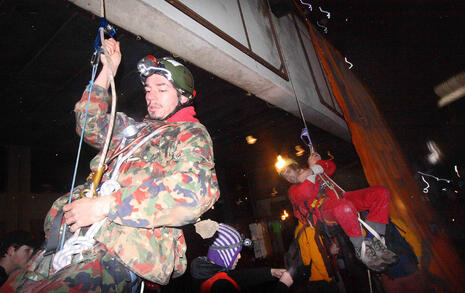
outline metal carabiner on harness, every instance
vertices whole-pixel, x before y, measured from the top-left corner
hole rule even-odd
[[[97,50],[92,54],[90,62],[92,66],[95,66],[99,64],[100,58],[100,50]]]

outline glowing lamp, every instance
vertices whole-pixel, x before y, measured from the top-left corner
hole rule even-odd
[[[250,135],[246,137],[246,140],[248,144],[255,144],[257,140],[258,139],[253,137],[253,136]]]
[[[286,210],[283,210],[283,214],[281,216],[281,220],[284,221],[289,217],[289,215]]]
[[[279,155],[278,154],[277,161],[275,164],[275,166],[278,172],[280,172],[283,168],[285,166],[285,162],[281,156]]]
[[[276,163],[275,162],[275,167],[278,173],[281,174],[281,173],[285,167],[287,167],[293,164],[297,164],[297,162],[292,159],[288,158],[285,158],[285,159],[279,155],[278,155]]]

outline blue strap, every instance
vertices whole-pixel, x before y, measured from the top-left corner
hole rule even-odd
[[[80,155],[83,141],[84,133],[86,126],[89,105],[90,103],[90,99],[92,91],[97,70],[98,66],[98,63],[92,66],[92,76],[88,88],[88,95],[85,112],[84,121],[81,131],[80,140],[78,150],[76,158],[74,170],[70,192],[68,199],[68,204],[71,203],[74,190],[75,183],[79,162]],[[62,231],[61,239],[59,249],[60,251],[63,247],[66,233],[67,225],[66,222]]]
[[[131,293],[136,293],[139,286],[138,278],[136,274],[130,270],[129,271],[129,272],[131,280],[131,284],[133,284],[132,288],[131,289]]]

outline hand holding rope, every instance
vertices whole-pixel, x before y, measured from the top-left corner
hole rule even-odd
[[[88,194],[89,198],[97,195],[96,189],[100,182],[105,170],[105,160],[109,147],[114,126],[114,122],[116,113],[117,96],[114,81],[114,72],[112,62],[109,56],[104,40],[105,31],[108,31],[109,25],[104,16],[104,5],[103,0],[101,2],[101,24],[99,28],[98,36],[96,40],[100,40],[105,57],[106,58],[108,78],[110,82],[112,97],[112,103],[109,123],[105,141],[101,154],[100,161],[96,172],[93,176],[91,186]],[[87,102],[83,126],[82,125],[81,137],[78,151],[70,194],[68,200],[68,204],[71,202],[74,191],[74,185],[77,172],[77,168],[84,135],[88,111],[88,107],[90,102],[90,98],[98,65],[98,59],[100,51],[98,48],[93,48],[95,49],[91,64],[92,62],[92,78],[89,84],[89,94]],[[63,248],[67,228],[67,224],[64,224],[63,230],[60,240],[59,251]],[[79,235],[79,230],[75,233]]]

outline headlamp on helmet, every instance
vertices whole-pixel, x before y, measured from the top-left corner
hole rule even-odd
[[[179,93],[191,99],[196,95],[194,88],[194,82],[192,74],[187,67],[170,57],[165,57],[158,59],[151,55],[147,55],[138,62],[137,67],[142,83],[145,85],[147,78],[154,74],[158,74],[163,76],[170,81]]]
[[[284,170],[289,166],[294,165],[298,165],[298,164],[295,160],[288,158],[284,158],[280,155],[278,155],[277,160],[275,164],[275,167],[278,173],[279,174],[281,175]]]

